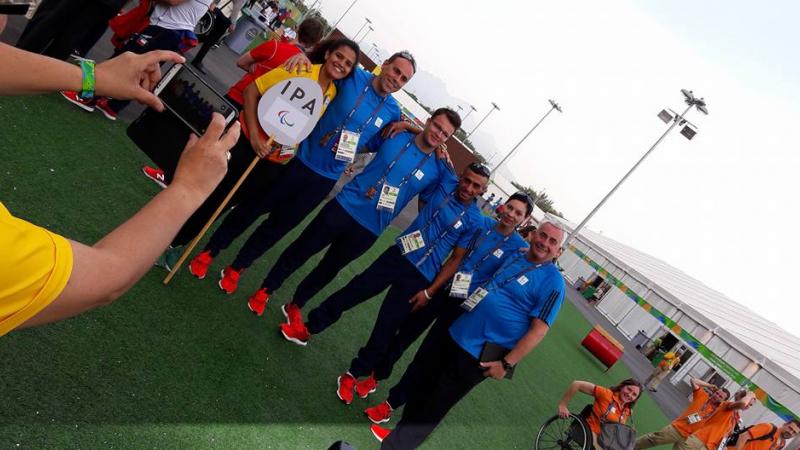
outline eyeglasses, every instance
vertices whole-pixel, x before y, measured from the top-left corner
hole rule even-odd
[[[469,169],[473,172],[478,174],[484,177],[488,178],[492,175],[491,174],[490,170],[484,165],[483,164],[478,162],[475,162],[469,165]]]
[[[394,53],[391,57],[390,60],[394,60],[398,57],[408,60],[412,65],[414,72],[416,72],[417,68],[415,59],[411,53],[405,50]]]

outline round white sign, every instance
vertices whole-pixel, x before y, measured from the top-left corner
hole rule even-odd
[[[308,136],[316,124],[321,114],[323,103],[323,93],[318,83],[314,80],[302,77],[294,77],[279,82],[263,94],[259,101],[257,111],[259,123],[267,135],[271,136],[275,142],[284,145],[295,146]]]

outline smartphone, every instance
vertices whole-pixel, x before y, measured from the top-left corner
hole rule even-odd
[[[27,13],[29,8],[34,3],[33,0],[0,0],[0,14],[11,15],[22,15]]]
[[[238,115],[238,109],[228,101],[187,65],[175,64],[169,69],[156,87],[154,92],[162,101],[167,109],[171,111],[199,136],[205,133],[214,112],[220,113],[225,119],[226,128],[234,122]]]

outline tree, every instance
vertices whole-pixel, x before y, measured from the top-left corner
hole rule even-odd
[[[512,181],[512,185],[519,191],[524,192],[533,199],[536,205],[545,212],[563,218],[562,213],[555,209],[553,200],[549,198],[546,192],[536,192],[533,188],[524,186],[516,182]]]

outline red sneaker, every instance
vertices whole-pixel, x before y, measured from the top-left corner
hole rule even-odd
[[[303,323],[302,314],[299,307],[292,303],[287,303],[289,304],[285,304],[280,308],[287,320],[287,324],[292,325],[295,323]]]
[[[353,399],[353,395],[354,387],[356,383],[356,379],[348,372],[345,373],[337,378],[337,396],[347,405],[351,404]]]
[[[243,270],[238,271],[234,270],[231,266],[227,266],[226,268],[221,271],[221,278],[218,284],[220,288],[228,294],[231,294],[235,292],[238,286],[240,275]]]
[[[362,381],[358,381],[356,384],[355,389],[356,392],[360,398],[367,398],[368,395],[375,392],[378,386],[377,380],[375,378],[373,372],[369,377]]]
[[[391,406],[387,400],[375,406],[365,409],[364,412],[370,420],[375,424],[385,423],[390,420],[393,410]]]
[[[143,175],[157,184],[162,188],[166,188],[165,175],[164,171],[160,168],[156,168],[145,165],[141,168]]]
[[[207,273],[209,267],[213,260],[212,256],[210,251],[203,251],[190,261],[189,265],[189,269],[190,273],[199,279],[204,279]]]
[[[281,333],[286,340],[302,346],[306,346],[310,338],[310,334],[304,324],[301,321],[290,324],[280,324]]]
[[[269,295],[266,288],[260,288],[248,301],[248,307],[256,316],[261,317],[265,310],[267,303],[269,299]]]
[[[98,98],[95,104],[96,108],[100,110],[104,115],[107,119],[114,121],[117,119],[118,113],[111,108],[108,104],[108,98]]]
[[[82,109],[88,112],[93,112],[95,109],[94,100],[87,100],[81,99],[78,93],[74,91],[61,91],[60,94],[68,101]]]
[[[380,426],[375,424],[374,424],[369,427],[374,437],[380,442],[381,442],[388,437],[392,430]]]

